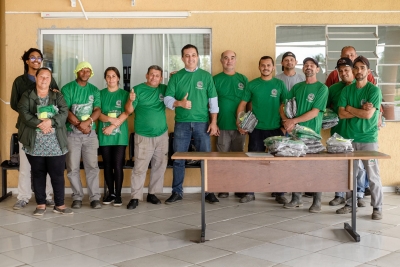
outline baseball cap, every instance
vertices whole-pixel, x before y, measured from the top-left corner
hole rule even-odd
[[[340,58],[337,62],[337,67],[336,65],[337,70],[340,66],[347,66],[352,68],[353,66],[353,61],[352,63],[351,59],[347,58]]]
[[[304,64],[308,61],[312,61],[318,68],[319,66],[319,64],[317,60],[313,58],[309,57],[308,57],[303,60],[303,64]]]
[[[290,56],[296,59],[296,57],[292,52],[288,51],[289,52],[284,53],[282,57],[282,60],[283,62],[284,58]],[[282,65],[282,71],[284,71],[284,67]]]
[[[357,57],[353,62],[353,67],[357,62],[361,62],[368,67],[368,69],[370,68],[370,64],[368,59],[361,55]]]
[[[91,76],[90,76],[91,78],[94,74],[93,69],[90,63],[88,62],[85,61],[81,62],[77,65],[75,70],[74,71],[74,72],[76,76],[76,78],[78,78],[78,74],[77,73],[81,70],[85,68],[89,68],[91,71]]]

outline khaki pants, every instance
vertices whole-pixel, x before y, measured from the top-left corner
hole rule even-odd
[[[151,161],[151,168],[149,188],[149,194],[161,193],[163,188],[164,176],[168,159],[168,132],[167,132],[157,137],[146,137],[136,134],[134,137],[134,144],[135,148],[134,153],[135,162],[131,177],[131,198],[136,199],[143,200],[143,188],[149,164]]]

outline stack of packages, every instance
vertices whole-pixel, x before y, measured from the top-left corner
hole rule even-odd
[[[304,142],[307,147],[306,152],[307,154],[311,154],[318,153],[326,149],[325,148],[322,144],[321,141],[322,137],[314,131],[311,129],[307,127],[299,125],[296,125],[291,133],[290,133],[294,140],[300,140]]]
[[[297,157],[304,156],[306,153],[306,146],[303,141],[297,140],[293,140],[288,137],[278,136],[273,136],[275,137],[270,137],[265,139],[264,142],[265,146],[267,147],[269,152],[277,156],[286,157]]]
[[[327,141],[327,149],[328,153],[346,153],[353,152],[354,150],[352,146],[352,139],[344,139],[343,137],[336,133],[334,133]]]
[[[247,111],[249,112],[240,112],[238,118],[238,119],[240,123],[240,127],[244,130],[249,132],[250,133],[253,131],[258,122],[258,121],[255,116],[251,111]]]
[[[337,125],[339,121],[338,115],[333,111],[332,110],[327,108],[323,115],[322,124],[322,129],[329,129]]]

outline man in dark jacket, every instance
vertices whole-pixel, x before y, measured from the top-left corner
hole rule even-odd
[[[23,93],[28,90],[35,88],[35,78],[36,72],[41,66],[43,58],[42,52],[39,49],[31,48],[23,54],[21,58],[24,64],[24,74],[16,78],[13,83],[10,104],[12,109],[18,112],[18,104]],[[32,195],[31,184],[31,167],[23,150],[22,149],[22,145],[19,141],[19,154],[20,160],[18,184],[18,192],[17,201],[13,207],[16,210],[24,208],[29,201]],[[51,195],[52,189],[49,177],[47,175],[46,192],[46,204],[50,206],[54,206],[54,202]],[[50,85],[51,89],[58,89],[58,86],[53,78]],[[19,128],[21,118],[18,117],[16,128]]]

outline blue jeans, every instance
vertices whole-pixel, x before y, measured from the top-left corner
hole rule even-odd
[[[210,152],[211,150],[210,136],[207,132],[208,126],[208,122],[175,122],[173,146],[174,152],[187,152],[188,150],[191,139],[193,138],[196,151],[201,152]],[[177,193],[182,196],[183,194],[183,184],[185,173],[185,160],[174,160],[173,167],[173,176],[172,193]]]
[[[366,170],[362,162],[363,161],[359,161],[357,179],[357,197],[359,198],[363,198],[364,196],[365,189],[369,187],[369,181],[368,179]],[[335,197],[337,196],[341,197],[346,198],[346,193],[344,192],[335,192]]]

